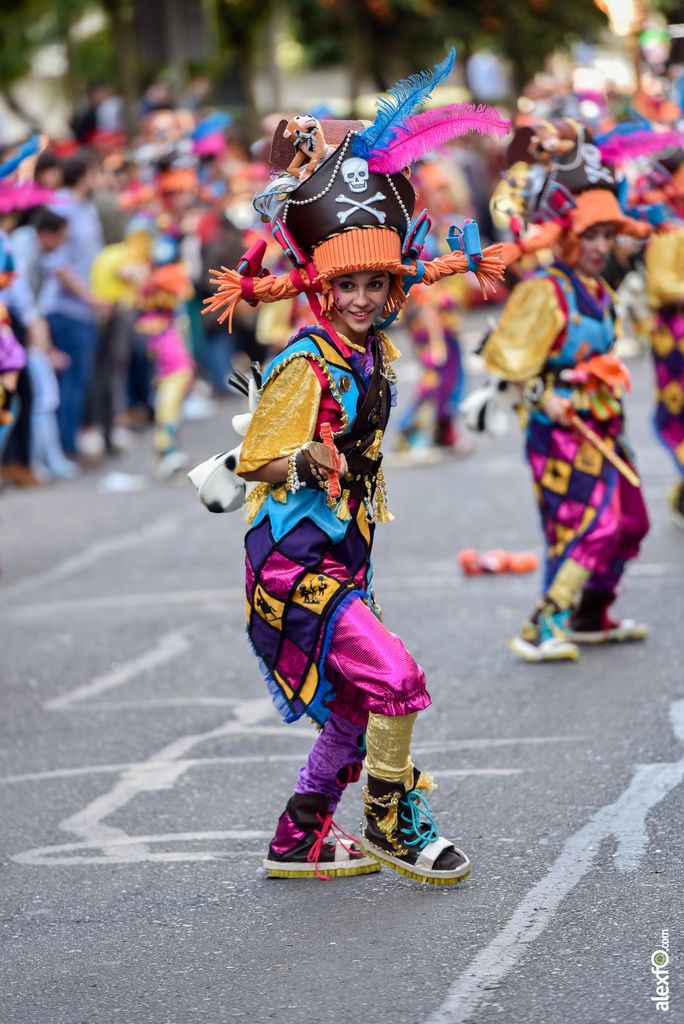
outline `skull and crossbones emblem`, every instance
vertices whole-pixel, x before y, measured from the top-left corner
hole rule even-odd
[[[584,167],[587,178],[590,184],[596,184],[600,181],[604,181],[608,184],[614,184],[613,175],[609,169],[602,165],[602,160],[600,150],[596,146],[589,144],[584,144],[581,148],[581,154],[585,163]]]
[[[354,200],[354,198],[342,195],[337,196],[335,202],[348,204],[349,209],[337,212],[337,216],[341,224],[344,224],[349,216],[358,210],[362,210],[373,215],[377,219],[379,223],[384,224],[386,219],[386,213],[369,205],[374,202],[387,199],[383,192],[376,192],[374,195],[363,201]]]
[[[357,193],[363,192],[368,188],[369,174],[369,167],[367,161],[361,158],[354,157],[348,159],[343,162],[340,169],[345,182],[348,187],[352,192]]]

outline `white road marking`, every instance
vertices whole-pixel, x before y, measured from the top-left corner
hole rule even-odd
[[[105,824],[105,820],[143,793],[171,789],[196,761],[185,756],[194,747],[213,740],[230,737],[259,736],[270,731],[269,727],[260,725],[263,719],[275,714],[270,697],[237,702],[234,708],[234,717],[216,728],[200,733],[183,736],[167,744],[145,761],[125,767],[110,790],[93,800],[83,809],[60,822],[59,828],[78,836],[81,842],[76,844],[79,849],[100,850],[101,854],[89,856],[86,862],[135,862],[166,859],[183,860],[208,859],[195,851],[157,854],[150,853],[149,843],[153,841],[173,842],[168,835],[162,840],[130,836],[121,828]],[[19,863],[48,865],[59,863],[45,851],[63,849],[57,846],[24,851],[12,857]],[[277,726],[278,733],[296,737],[304,737],[311,743],[315,731]],[[84,862],[80,857],[67,857],[67,862]],[[201,840],[206,833],[191,833]]]
[[[58,711],[71,710],[73,706],[128,682],[137,676],[187,652],[191,647],[186,635],[192,627],[186,627],[168,633],[162,636],[154,648],[123,664],[118,668],[94,679],[90,682],[46,702],[43,706],[46,710]]]
[[[138,766],[139,762],[96,765],[32,772],[0,778],[0,785],[11,785],[37,781],[39,782],[100,774],[118,774]],[[186,759],[182,762],[186,769],[197,767],[228,764],[264,764],[288,761],[300,761],[307,757],[308,750],[300,753],[264,755],[224,756]],[[269,730],[260,729],[249,733],[250,737],[254,736],[273,735]]]
[[[128,762],[31,772],[12,776],[0,777],[0,785],[11,785],[35,781],[50,781],[59,779],[99,774],[116,774],[138,767],[141,762]],[[266,755],[223,756],[177,760],[173,764],[182,764],[186,770],[197,767],[210,767],[216,765],[239,764],[265,764],[305,760],[308,754],[308,749],[302,752]],[[503,775],[521,774],[526,769],[437,769],[430,774],[441,777],[456,776]],[[281,727],[253,727],[247,735],[251,738],[279,735],[305,738],[302,730],[294,730],[288,726]],[[306,738],[311,739],[311,735],[307,733]]]
[[[30,622],[46,618],[70,617],[76,614],[97,614],[105,612],[139,610],[199,605],[201,610],[215,612],[244,600],[244,587],[118,595],[57,601],[38,602],[3,608],[3,617],[6,621]],[[411,576],[383,576],[378,582],[388,595],[396,597],[416,589],[466,589],[474,584],[459,573],[442,573]],[[635,562],[627,566],[627,576],[634,579],[647,578],[676,577],[684,575],[684,563],[647,563]],[[25,583],[32,587],[44,584],[42,579],[32,578],[12,584],[0,592],[0,598],[13,593],[13,588]],[[521,578],[514,575],[508,581],[518,584]]]
[[[614,803],[600,809],[581,830],[567,840],[561,853],[546,876],[523,898],[506,926],[475,958],[451,988],[444,1003],[425,1024],[461,1024],[471,1018],[487,991],[497,984],[518,962],[551,921],[559,905],[591,867],[602,841],[612,836],[618,841],[614,856],[615,866],[622,871],[636,871],[648,842],[646,816],[684,777],[684,755],[679,761],[637,765],[629,786]],[[684,700],[677,700],[670,705],[670,717],[676,738],[684,744]]]
[[[222,606],[237,601],[244,601],[245,587],[241,587],[180,591],[138,593],[56,601],[40,602],[16,606],[3,611],[3,617],[13,621],[25,622],[45,618],[65,616],[70,617],[75,614],[108,612],[120,610],[127,611],[150,608],[183,607],[190,605],[207,605],[211,610],[218,609],[223,610]]]
[[[271,839],[272,832],[248,830],[230,830],[147,835],[138,837],[126,836],[109,840],[104,854],[91,853],[98,845],[90,843],[70,843],[36,848],[17,855],[12,859],[21,864],[35,866],[79,864],[111,863],[112,859],[128,861],[132,858],[112,856],[117,849],[133,848],[137,850],[141,844],[152,844],[209,841],[241,840],[246,841]],[[208,861],[225,855],[223,850],[211,851],[164,851],[156,853],[148,850],[143,856],[135,856],[135,862]],[[263,856],[263,848],[256,851],[230,851],[236,856]]]
[[[129,549],[144,546],[151,541],[168,538],[178,532],[182,524],[190,516],[190,510],[183,512],[166,513],[149,523],[137,529],[94,542],[75,555],[68,557],[46,571],[19,580],[2,588],[0,599],[4,604],[8,598],[15,599],[18,595],[53,584],[81,572],[102,560]]]
[[[430,773],[438,778],[446,777],[487,776],[507,776],[520,774],[524,772],[524,769],[511,769],[494,768],[490,769],[436,769]]]
[[[450,741],[438,743],[419,744],[412,748],[412,753],[419,754],[443,751],[496,748],[513,745],[532,745],[541,744],[586,741],[591,737],[583,735],[571,735],[569,736],[528,737],[484,738]]]

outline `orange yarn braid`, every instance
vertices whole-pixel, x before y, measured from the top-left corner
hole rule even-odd
[[[217,322],[222,323],[227,319],[231,331],[234,308],[243,297],[243,278],[234,270],[222,267],[220,272],[212,270],[213,283],[218,286],[215,295],[204,300],[204,313],[222,311]],[[292,283],[291,275],[269,276],[262,278],[249,278],[256,302],[273,302],[294,298],[305,289]],[[443,278],[468,272],[468,259],[463,253],[454,252],[425,263],[425,271],[422,281],[429,286]],[[484,297],[486,298],[485,284],[493,288],[494,281],[502,279],[505,264],[501,258],[502,244],[497,244],[485,248],[476,273]],[[384,317],[402,308],[408,299],[402,287],[402,276],[392,273],[389,293],[383,312]],[[321,305],[323,313],[329,317],[332,304],[332,292],[329,279],[318,276],[322,286]]]
[[[205,308],[202,313],[223,311],[217,320],[222,324],[227,318],[229,330],[232,330],[232,321],[234,309],[243,296],[241,283],[243,279],[236,271],[222,267],[220,271],[210,271],[214,278],[213,283],[218,285],[215,295],[204,300]],[[254,298],[260,302],[273,302],[294,298],[303,290],[295,286],[290,279],[290,274],[276,276],[272,275],[262,278],[250,278],[254,292]]]
[[[558,243],[565,229],[557,223],[550,221],[540,226],[540,230],[533,236],[516,242],[507,242],[503,244],[501,257],[506,267],[514,263],[524,255],[531,254],[545,248],[551,248]]]
[[[468,260],[465,254],[458,252],[454,252],[425,263],[425,272],[422,280],[424,284],[431,285],[445,277],[466,273],[468,269]],[[486,287],[488,283],[493,290],[494,282],[502,278],[505,265],[501,257],[503,245],[500,243],[486,247],[483,251],[483,258],[479,263],[476,275],[482,291],[483,296],[486,300]]]

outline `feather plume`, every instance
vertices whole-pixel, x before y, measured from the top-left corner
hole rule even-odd
[[[629,107],[625,113],[629,116],[619,122],[609,131],[595,137],[595,144],[599,146],[615,135],[627,135],[639,131],[653,131],[651,122],[647,119]]]
[[[433,72],[425,71],[398,82],[388,91],[387,96],[378,97],[376,118],[373,123],[356,134],[352,144],[352,152],[355,156],[367,159],[371,150],[381,148],[391,136],[392,132],[402,126],[407,118],[426,101],[434,88],[448,77],[454,65],[456,54],[455,48],[452,47],[447,56],[441,63],[437,64]]]
[[[391,138],[387,140],[382,148],[373,147],[367,158],[371,170],[377,173],[396,173],[431,150],[438,148],[453,138],[471,131],[497,136],[502,139],[510,131],[510,121],[501,118],[496,108],[472,104],[456,104],[414,115],[406,119],[404,125],[394,130]]]
[[[684,136],[678,132],[670,131],[659,132],[638,130],[625,134],[616,134],[597,143],[602,157],[606,162],[615,164],[630,159],[650,153],[656,153],[672,147],[678,147],[684,145]]]

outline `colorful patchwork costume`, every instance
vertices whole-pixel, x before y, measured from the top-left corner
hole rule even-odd
[[[578,658],[577,643],[644,638],[647,629],[630,620],[612,621],[607,613],[627,561],[635,556],[650,524],[624,432],[622,393],[629,385],[629,373],[611,351],[618,334],[612,294],[601,278],[582,275],[574,268],[579,255],[578,238],[593,225],[614,225],[622,231],[633,230],[614,196],[615,180],[611,169],[597,159],[598,150],[587,140],[583,126],[563,124],[577,144],[557,163],[535,168],[536,184],[528,184],[527,196],[534,195],[532,207],[544,228],[530,245],[524,242],[508,247],[505,258],[515,257],[539,244],[555,241],[561,259],[515,287],[499,323],[486,342],[483,353],[487,369],[506,380],[521,384],[527,408],[526,457],[531,467],[547,550],[542,600],[519,636],[510,642],[513,650],[529,661]],[[576,423],[566,426],[549,418],[543,405],[551,393],[565,399]]]
[[[671,174],[670,180],[656,193],[652,192],[649,198],[664,202],[668,219],[648,245],[645,257],[649,305],[654,310],[651,341],[656,380],[656,405],[654,413],[654,425],[657,437],[674,458],[679,477],[670,494],[669,503],[672,519],[684,530],[684,214],[682,210],[684,191],[684,149],[676,146],[660,158],[656,168],[661,173]]]
[[[416,76],[394,87],[381,103],[375,124],[325,122],[308,133],[324,131],[325,146],[335,148],[304,181],[285,172],[292,160],[292,139],[283,146],[284,121],[273,138],[272,163],[281,173],[255,202],[295,266],[291,274],[276,278],[261,269],[259,252],[250,251],[236,272],[217,273],[218,291],[209,307],[228,317],[237,301],[275,301],[304,292],[318,323],[299,332],[265,370],[258,403],[241,449],[238,475],[257,475],[274,461],[287,459],[287,477],[275,483],[259,482],[248,498],[251,527],[246,537],[247,630],[278,709],[288,723],[306,714],[322,728],[277,827],[264,866],[271,874],[288,877],[312,875],[346,875],[377,870],[380,864],[432,884],[455,884],[470,872],[468,857],[439,835],[424,796],[434,783],[411,762],[410,745],[416,713],[430,704],[423,672],[399,639],[383,625],[373,596],[371,552],[375,522],[389,520],[380,448],[393,400],[395,380],[391,364],[399,353],[379,327],[371,327],[362,346],[349,341],[331,325],[331,280],[360,271],[389,271],[389,290],[382,316],[389,318],[405,304],[407,291],[417,279],[429,283],[472,268],[484,282],[500,275],[499,249],[468,255],[458,248],[440,260],[424,263],[419,257],[428,223],[411,221],[416,196],[402,169],[421,152],[415,144],[416,109],[452,68],[453,54],[430,75]],[[331,818],[345,787],[359,777],[365,754],[368,781],[364,791],[366,821],[359,843],[338,836]],[[475,127],[504,134],[507,128],[494,111],[450,108],[436,114],[455,134]],[[306,459],[304,452],[330,429],[336,450],[346,455],[348,470],[335,494],[335,477]]]

